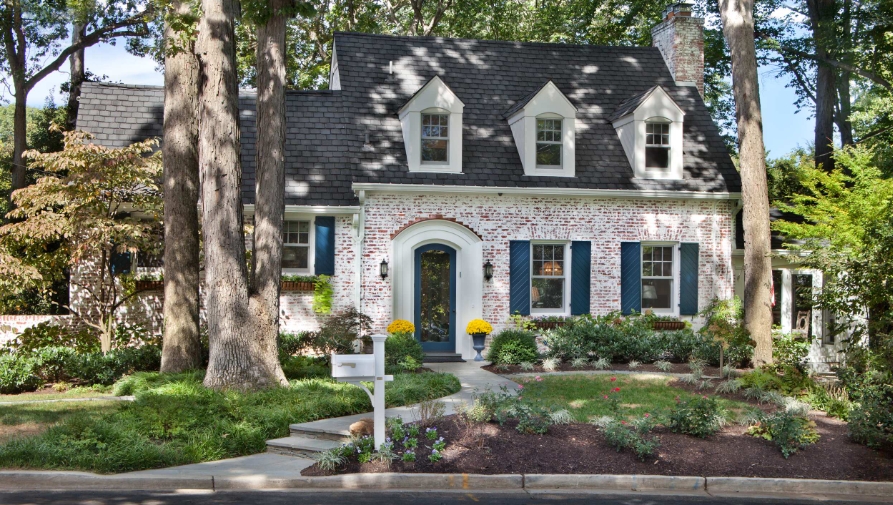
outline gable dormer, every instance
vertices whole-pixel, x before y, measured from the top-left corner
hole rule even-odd
[[[646,179],[683,179],[683,130],[684,112],[661,86],[654,86],[647,91],[624,102],[620,106],[609,118],[616,131],[636,177]]]
[[[504,115],[508,120],[521,160],[525,175],[540,176],[575,177],[575,154],[576,108],[550,79],[526,97],[518,101]]]
[[[450,88],[437,75],[424,84],[397,112],[401,122],[409,172],[429,172],[462,173],[462,117],[464,104]]]

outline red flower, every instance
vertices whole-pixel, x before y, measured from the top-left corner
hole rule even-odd
[[[622,426],[623,425],[626,425],[627,424],[626,421],[621,421]]]
[[[610,380],[612,382],[614,382],[618,379],[615,377],[611,377]]]
[[[645,413],[644,416],[644,418],[649,418],[650,416],[650,414],[649,413]]]
[[[604,395],[604,399],[607,399],[605,400],[609,399],[608,395]]]
[[[620,388],[619,387],[615,387],[613,390],[613,392],[620,392]]]
[[[524,387],[524,386],[519,384],[518,386],[518,390],[522,390]]]

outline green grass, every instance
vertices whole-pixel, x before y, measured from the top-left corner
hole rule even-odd
[[[287,436],[289,424],[370,411],[371,407],[366,393],[354,386],[327,379],[308,379],[291,382],[290,387],[250,393],[210,391],[201,385],[202,373],[162,376],[156,373],[141,373],[122,380],[115,388],[117,394],[136,394],[135,402],[124,402],[105,412],[76,412],[65,416],[54,426],[37,436],[14,439],[0,446],[0,468],[78,469],[105,473],[130,471],[209,461],[262,452],[268,439]],[[386,402],[389,407],[445,396],[460,390],[459,380],[450,374],[398,374],[386,390]]]
[[[611,376],[606,374],[590,375],[581,374],[577,375],[547,376],[540,383],[533,378],[522,378],[524,399],[538,402],[554,410],[567,409],[577,422],[587,422],[599,417],[611,415],[610,404],[604,398],[615,386],[620,388],[618,395],[622,410],[627,417],[639,417],[646,413],[661,419],[675,407],[677,397],[682,401],[696,397],[696,395],[669,385],[671,379],[666,377],[642,375],[618,375],[615,382],[610,381]],[[753,408],[744,403],[720,398],[719,402],[723,408],[732,413],[740,413]],[[711,395],[713,389],[706,389],[703,394]]]
[[[101,386],[93,388],[74,388],[65,392],[51,393],[25,393],[10,395],[0,395],[0,403],[11,402],[26,402],[48,400],[68,399],[89,398],[102,397],[110,395],[111,388]],[[0,404],[0,408],[4,407]]]

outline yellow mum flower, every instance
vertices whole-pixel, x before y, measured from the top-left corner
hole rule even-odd
[[[476,334],[481,333],[486,334],[490,334],[493,330],[492,326],[487,322],[481,319],[474,319],[469,322],[465,331],[469,334]]]
[[[415,330],[414,324],[406,320],[399,319],[392,322],[387,328],[388,333],[394,334],[403,333],[407,333],[412,334]]]

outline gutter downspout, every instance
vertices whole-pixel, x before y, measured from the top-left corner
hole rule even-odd
[[[361,190],[357,194],[360,205],[359,213],[355,216],[356,220],[355,224],[357,241],[356,256],[355,279],[354,302],[359,312],[365,313],[363,304],[364,300],[363,279],[363,259],[365,232],[365,206],[366,192]]]

